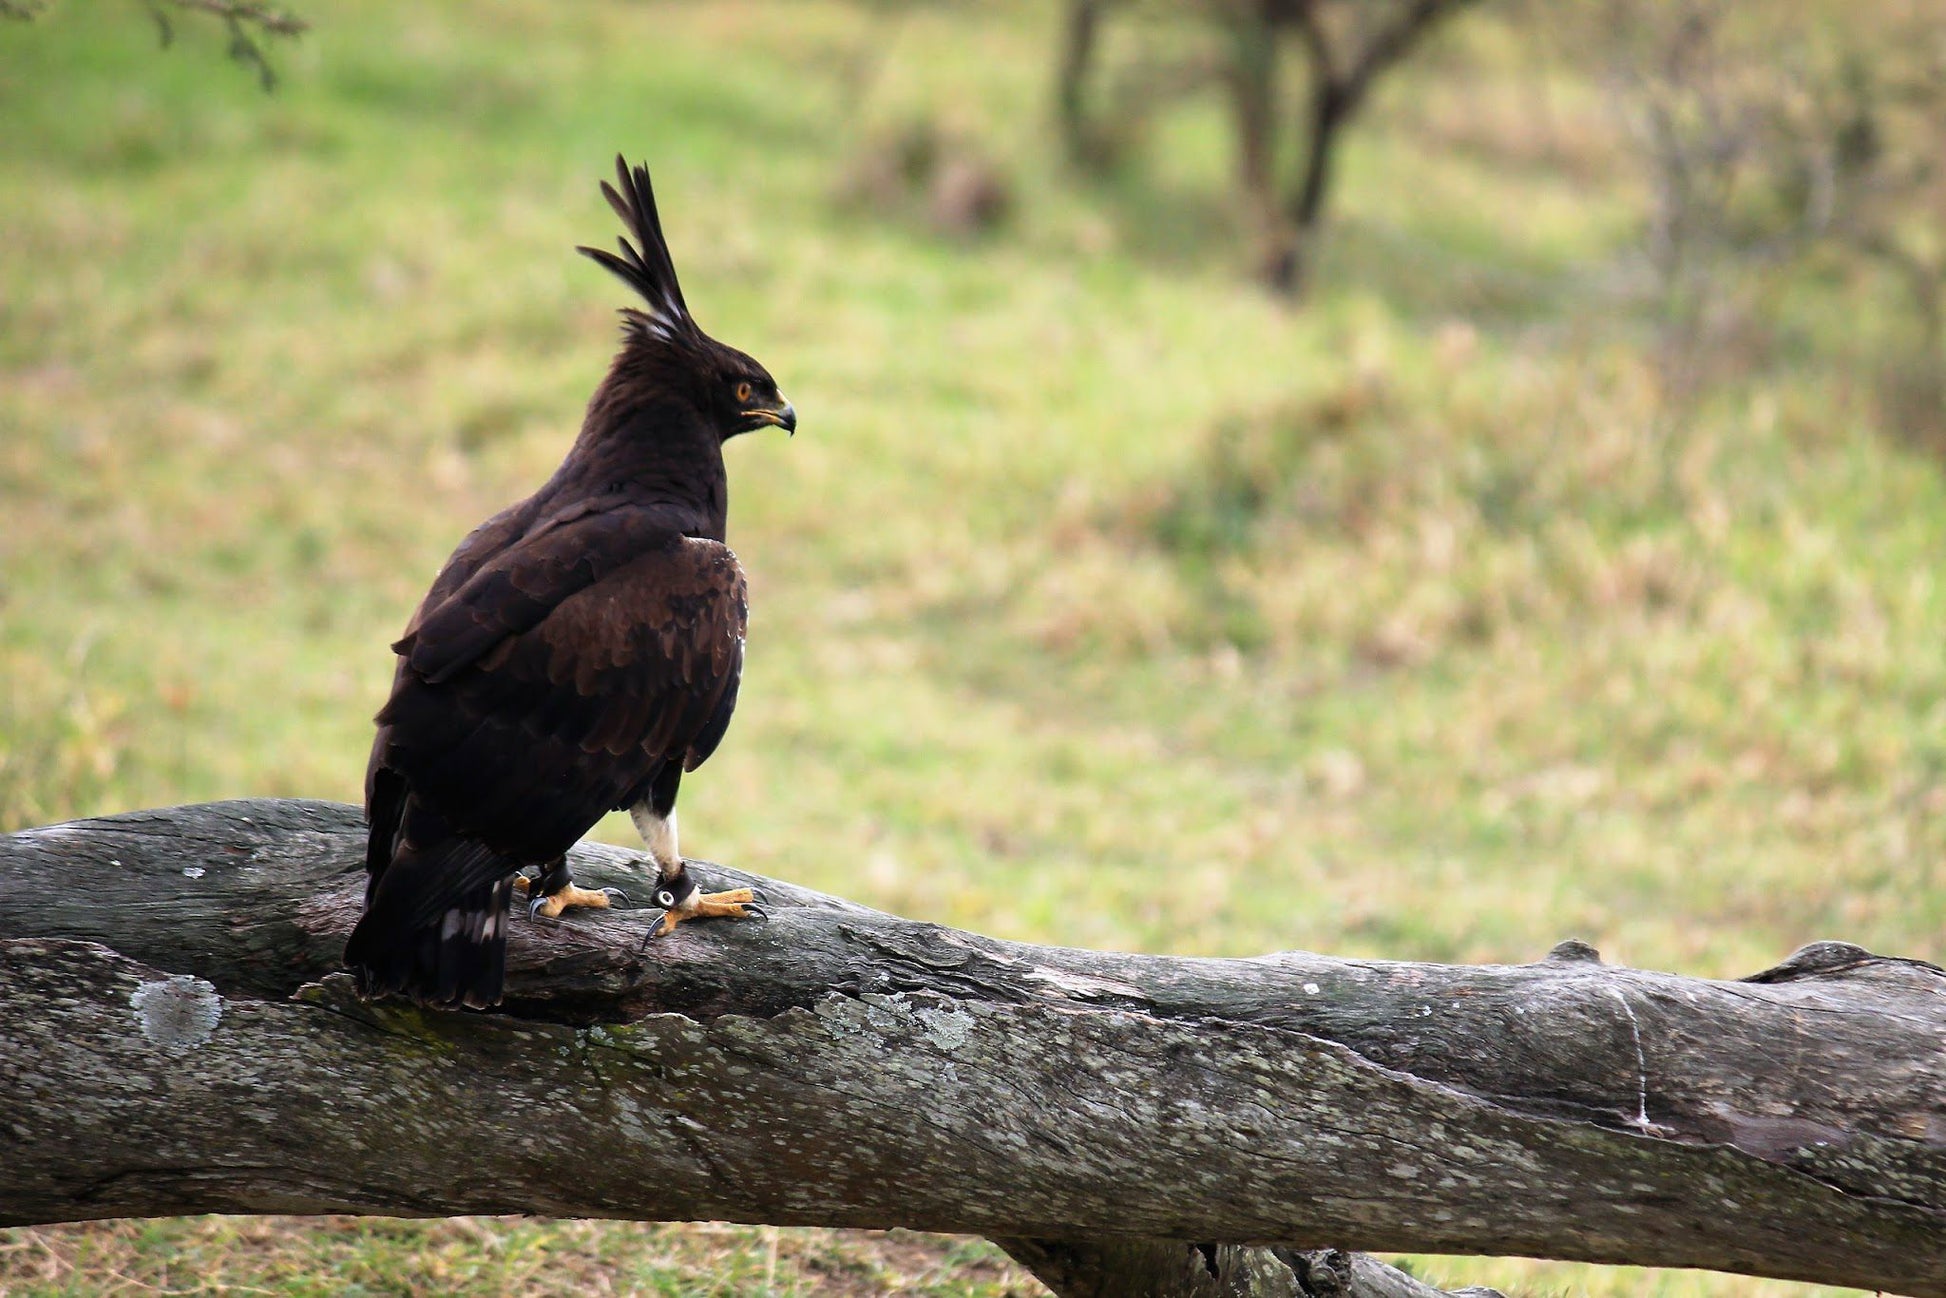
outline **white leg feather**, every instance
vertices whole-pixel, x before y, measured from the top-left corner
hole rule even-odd
[[[662,875],[669,876],[679,871],[681,860],[678,847],[677,817],[674,811],[666,818],[657,815],[646,800],[631,808],[631,818],[649,851],[658,864]]]

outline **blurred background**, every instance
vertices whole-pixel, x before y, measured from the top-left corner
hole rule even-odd
[[[1821,937],[1938,961],[1946,950],[1946,65],[1946,26],[1920,1],[1074,0],[1057,3],[306,3],[292,14],[218,0],[0,0],[0,830],[150,805],[250,795],[356,799],[395,636],[438,565],[471,525],[538,485],[564,453],[615,344],[621,287],[570,250],[618,233],[596,187],[618,151],[650,163],[685,290],[704,328],[765,361],[801,412],[801,435],[733,442],[731,539],[750,574],[753,610],[743,700],[726,744],[684,791],[685,849],[908,915],[1023,940],[1160,952],[1247,955],[1280,948],[1440,961],[1523,962],[1576,935],[1617,963],[1734,978]],[[178,1291],[1032,1294],[1038,1289],[979,1241],[712,1226],[204,1219],[0,1233],[0,1294]],[[1521,1295],[1808,1295],[1803,1285],[1445,1257],[1416,1269]]]

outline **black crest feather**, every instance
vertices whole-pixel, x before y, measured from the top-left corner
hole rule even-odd
[[[648,170],[643,164],[630,169],[622,155],[616,156],[617,185],[600,185],[605,198],[637,242],[632,244],[627,236],[619,239],[620,255],[583,245],[576,248],[620,278],[646,301],[647,311],[624,310],[632,327],[668,342],[700,333],[689,315],[661,227]]]

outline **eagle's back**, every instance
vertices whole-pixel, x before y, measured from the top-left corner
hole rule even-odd
[[[398,772],[423,799],[439,807],[456,828],[527,864],[558,857],[608,811],[632,804],[668,760],[696,765],[723,733],[741,670],[748,603],[744,575],[727,545],[677,534],[559,601],[531,629],[495,638],[487,649],[465,665],[440,664],[433,677],[413,667],[414,655],[404,655],[391,697],[380,715],[373,764]]]

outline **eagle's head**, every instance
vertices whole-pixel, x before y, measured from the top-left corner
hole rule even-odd
[[[796,421],[794,409],[779,391],[775,382],[764,367],[752,357],[736,349],[704,338],[709,347],[710,378],[704,383],[704,393],[714,402],[710,409],[724,438],[767,427],[781,427],[788,433],[794,433]]]
[[[626,237],[619,239],[620,255],[585,246],[576,249],[617,275],[642,297],[647,307],[622,309],[627,347],[639,364],[655,372],[661,388],[681,392],[723,439],[765,427],[780,427],[794,433],[796,414],[766,369],[750,355],[712,339],[700,329],[687,309],[663,235],[646,166],[630,167],[617,155],[617,185],[601,184],[604,196],[640,244],[640,250]]]

